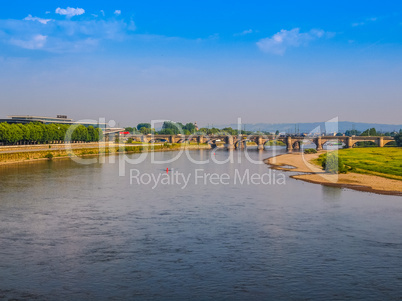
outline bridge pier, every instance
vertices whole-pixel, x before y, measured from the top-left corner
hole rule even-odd
[[[203,142],[204,144],[204,137],[205,136],[201,135],[197,137],[197,142],[202,144]]]
[[[377,140],[377,143],[378,147],[384,147],[384,141],[383,137],[379,137]]]
[[[257,149],[260,150],[264,150],[264,146],[262,137],[258,137],[257,140]]]
[[[146,143],[148,143],[150,141],[150,137],[149,139],[146,135],[142,135],[141,138],[141,142]]]
[[[322,150],[322,141],[321,137],[316,137],[318,138],[314,139],[314,143],[316,144],[316,150],[318,151]]]
[[[169,136],[168,139],[169,143],[173,144],[174,142],[175,144],[175,136]]]
[[[289,135],[286,139],[286,144],[287,148],[286,148],[288,152],[291,152],[293,150],[292,139]]]
[[[225,138],[225,142],[226,146],[225,144],[227,150],[233,150],[235,148],[234,144],[234,140],[232,136],[226,136]]]
[[[353,141],[352,137],[347,137],[346,143],[346,147],[348,148],[352,148],[353,146]]]

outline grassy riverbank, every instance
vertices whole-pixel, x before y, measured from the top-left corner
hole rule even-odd
[[[13,163],[44,160],[62,158],[66,158],[74,156],[86,156],[111,155],[121,153],[136,153],[158,151],[162,151],[177,150],[185,148],[186,149],[202,149],[209,148],[208,144],[191,145],[185,144],[166,144],[151,144],[135,145],[113,146],[107,145],[103,147],[95,146],[84,148],[82,147],[78,148],[74,148],[71,150],[61,149],[33,151],[27,148],[26,151],[20,149],[18,152],[6,153],[0,153],[0,165]]]
[[[343,161],[346,166],[351,167],[353,172],[364,174],[369,174],[400,180],[402,180],[402,148],[398,147],[392,147],[382,148],[376,147],[374,148],[364,148],[342,149],[338,151],[338,155]],[[315,161],[320,167],[324,156],[325,155],[321,154]]]
[[[329,174],[322,170],[321,164],[322,157],[327,151],[321,151],[315,154],[305,154],[298,152],[281,155],[264,160],[273,168],[279,170],[296,172],[301,173],[290,176],[292,178],[308,182],[330,186],[348,188],[361,191],[366,191],[375,193],[397,195],[402,196],[402,177],[400,171],[402,159],[402,148],[360,148],[358,149],[351,149],[339,150],[339,154],[344,161],[349,166],[354,167],[354,172],[349,172],[346,174]]]

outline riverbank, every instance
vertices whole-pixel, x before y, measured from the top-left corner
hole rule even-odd
[[[67,159],[75,156],[80,157],[110,155],[114,155],[124,153],[137,153],[159,151],[172,151],[184,149],[208,149],[211,147],[207,144],[192,145],[186,144],[127,144],[123,145],[113,144],[70,144],[71,149],[66,149],[66,145],[58,146],[56,150],[54,146],[51,148],[45,148],[41,146],[40,150],[29,147],[24,148],[24,147],[5,152],[0,152],[0,165],[6,165],[25,162],[32,162],[48,160]]]
[[[270,165],[274,169],[286,171],[298,172],[303,174],[292,175],[292,178],[318,184],[329,186],[347,188],[381,194],[395,195],[402,196],[402,180],[391,179],[374,175],[350,172],[346,174],[328,174],[323,171],[322,168],[315,163],[321,154],[326,152],[322,151],[315,154],[289,153],[266,159],[264,162]]]

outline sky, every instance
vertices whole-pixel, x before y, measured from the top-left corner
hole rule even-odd
[[[337,117],[342,121],[402,124],[402,1],[396,1],[222,1],[120,1],[26,1],[14,0],[2,5],[0,12],[0,119],[10,115],[27,115],[54,116],[61,113],[76,120],[105,118],[116,121],[119,126],[133,126],[138,123],[164,119],[184,122],[196,122],[200,125],[214,125],[236,123],[239,116],[243,123],[294,123],[324,121]]]

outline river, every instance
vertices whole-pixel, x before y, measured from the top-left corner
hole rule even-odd
[[[124,177],[118,163],[108,163],[108,159],[120,157],[106,157],[106,163],[84,165],[68,160],[60,160],[0,166],[0,299],[39,300],[338,300],[401,300],[402,293],[402,198],[312,184],[289,178],[291,172],[272,171],[266,164],[254,164],[274,154],[272,148],[264,151],[251,150],[244,152],[197,150],[183,154],[170,163],[165,162],[178,156],[177,152],[154,153],[154,159],[166,163],[152,165],[150,153],[140,164],[124,164]],[[207,159],[211,162],[199,165],[193,162]],[[235,162],[222,163],[232,155]],[[139,158],[140,154],[131,154],[129,158]],[[278,147],[277,154],[286,151]]]

